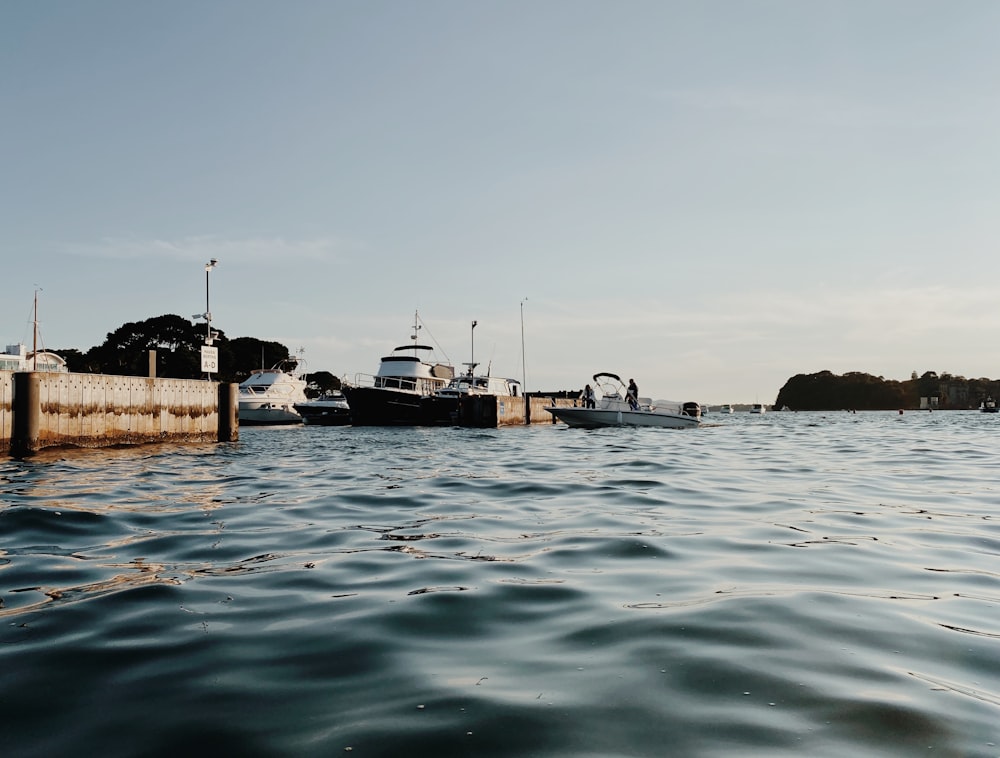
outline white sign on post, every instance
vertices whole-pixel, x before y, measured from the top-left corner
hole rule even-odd
[[[214,373],[218,373],[218,348],[213,346],[201,346],[201,368],[202,372],[210,374]]]

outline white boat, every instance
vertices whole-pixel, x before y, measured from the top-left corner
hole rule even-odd
[[[638,408],[632,408],[625,398],[627,390],[620,377],[610,373],[598,373],[593,376],[595,391],[600,397],[594,408],[580,407],[548,407],[544,409],[561,421],[572,427],[590,428],[628,426],[671,428],[693,428],[700,426],[700,407],[698,403],[690,402],[676,408],[663,408],[652,405],[649,398],[638,398]]]
[[[397,346],[390,355],[382,357],[376,375],[357,374],[353,384],[342,388],[351,412],[352,424],[356,426],[377,425],[418,425],[423,423],[422,399],[445,387],[454,377],[454,367],[445,363],[433,363],[423,358],[433,351],[433,347],[416,343],[421,325],[418,314],[415,314],[411,345]]]
[[[987,397],[982,401],[979,411],[986,413],[998,413],[998,407],[996,401],[991,397]]]
[[[295,403],[293,407],[302,417],[305,424],[331,426],[351,424],[350,408],[343,393],[339,391],[330,391],[317,398],[303,402]]]
[[[422,399],[423,423],[430,425],[445,425],[461,423],[462,398],[476,395],[502,397],[517,397],[521,394],[519,381],[515,379],[473,374],[475,364],[470,364],[467,373],[456,377],[443,388],[436,391],[431,395]]]
[[[726,414],[732,414],[734,411],[732,404],[724,404],[719,407],[719,413]]]
[[[752,414],[764,414],[766,411],[766,406],[759,403],[755,403],[751,405],[749,412]]]
[[[239,384],[238,405],[238,416],[240,425],[279,425],[298,424],[303,422],[303,417],[294,407],[296,403],[304,403],[308,401],[305,391],[307,384],[303,371],[304,363],[300,358],[291,357],[280,362],[270,369],[255,369],[249,377]]]

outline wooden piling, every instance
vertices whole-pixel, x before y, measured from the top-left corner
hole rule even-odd
[[[41,409],[40,396],[40,374],[35,372],[18,372],[13,375],[13,417],[10,452],[15,457],[23,457],[38,451],[39,445]]]
[[[238,385],[230,383],[220,383],[218,389],[218,442],[230,442],[237,441],[239,437],[238,420]]]

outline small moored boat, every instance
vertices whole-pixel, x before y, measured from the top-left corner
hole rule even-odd
[[[351,424],[350,408],[343,393],[335,390],[326,393],[317,398],[303,402],[295,403],[294,408],[302,417],[305,424],[310,425],[336,426]]]
[[[301,370],[305,362],[298,358],[290,357],[278,363],[270,369],[258,369],[253,371],[249,377],[239,384],[238,409],[239,424],[244,425],[279,425],[298,424],[303,422],[303,418],[295,409],[295,404],[307,402],[308,398],[305,393],[307,382]]]

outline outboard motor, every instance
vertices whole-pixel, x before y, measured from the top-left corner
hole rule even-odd
[[[684,402],[682,406],[682,414],[696,418],[701,418],[701,409],[698,402]]]

